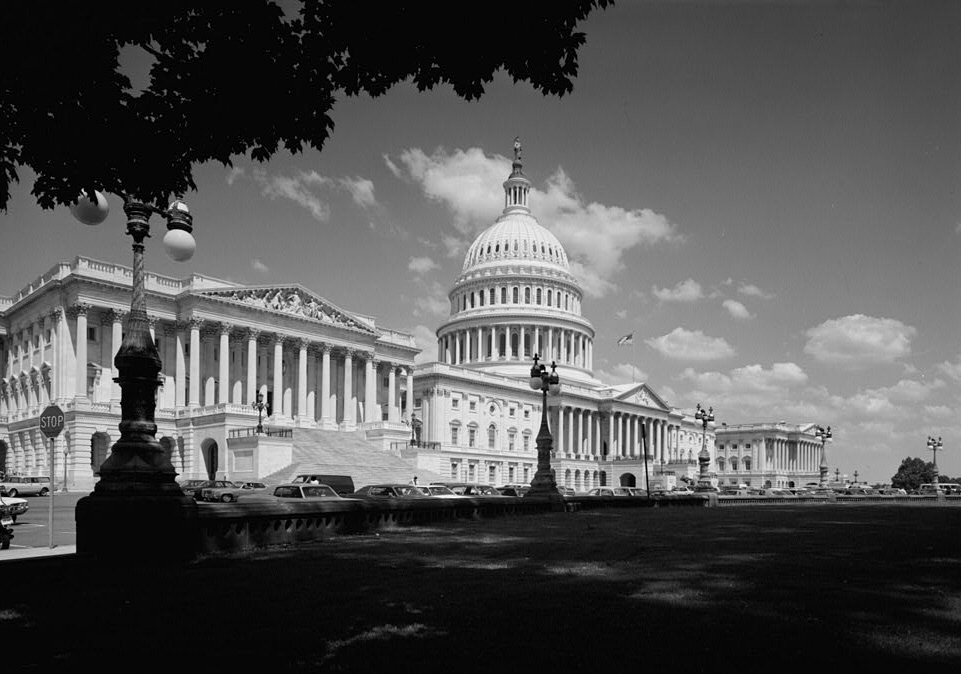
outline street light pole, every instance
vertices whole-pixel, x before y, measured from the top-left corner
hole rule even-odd
[[[262,414],[266,406],[263,400],[263,394],[258,392],[256,396],[256,402],[251,405],[258,411],[258,423],[256,429],[256,434],[263,434],[264,431],[262,423]]]
[[[538,363],[539,357],[536,353],[533,358],[534,364],[530,372],[529,384],[531,388],[542,392],[542,411],[540,428],[536,439],[537,457],[538,455],[537,470],[531,484],[527,497],[536,496],[550,498],[561,498],[551,468],[552,436],[548,425],[547,414],[548,405],[547,400],[548,394],[555,396],[560,392],[559,376],[556,372],[556,363],[552,362],[550,373],[544,364]]]
[[[170,256],[179,260],[188,259],[193,253],[192,218],[185,203],[176,200],[164,211],[135,199],[127,198],[123,208],[127,221],[127,234],[133,238],[132,298],[123,339],[114,361],[119,374],[115,380],[121,387],[121,436],[100,468],[100,478],[91,494],[78,502],[76,511],[78,555],[125,557],[141,561],[193,557],[197,510],[195,501],[185,495],[176,481],[176,472],[165,450],[156,439],[155,407],[161,360],[149,330],[145,295],[144,240],[150,236],[149,218],[159,212],[167,218],[168,234],[163,238]],[[81,222],[96,225],[76,213]],[[103,200],[103,218],[107,210]]]
[[[939,483],[939,473],[936,461],[936,452],[943,449],[943,444],[942,439],[940,436],[936,439],[929,435],[927,442],[927,446],[932,452],[934,471],[934,475],[932,482],[935,486],[936,490]]]
[[[826,484],[829,470],[826,455],[826,446],[827,442],[832,440],[831,426],[825,428],[819,425],[815,427],[815,437],[821,441],[822,447],[822,454],[819,467],[820,477],[819,486],[823,488]]]
[[[713,406],[705,411],[698,402],[694,418],[702,423],[702,448],[698,455],[699,469],[698,487],[711,487],[709,473],[710,455],[706,448],[706,430],[709,423],[714,421]]]

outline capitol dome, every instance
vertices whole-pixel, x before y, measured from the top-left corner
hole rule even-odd
[[[450,320],[438,329],[438,361],[514,376],[527,377],[532,356],[537,354],[548,362],[554,361],[575,380],[591,381],[594,329],[581,313],[582,289],[573,273],[565,250],[555,235],[537,221],[529,209],[530,182],[523,172],[519,141],[515,139],[512,172],[503,184],[505,196],[504,210],[494,223],[478,235],[467,251],[461,272],[450,290]]]

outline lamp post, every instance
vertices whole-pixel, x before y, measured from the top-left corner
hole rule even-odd
[[[840,480],[840,472],[838,468],[836,468],[835,471],[835,482],[839,482]]]
[[[149,329],[145,295],[144,240],[150,236],[149,219],[155,213],[166,218],[168,230],[163,240],[170,257],[178,261],[189,260],[195,247],[192,235],[192,217],[186,204],[176,199],[164,210],[128,196],[123,207],[127,219],[126,233],[133,238],[132,298],[123,339],[114,361],[119,374],[115,380],[121,387],[121,407],[120,436],[100,470],[100,478],[91,494],[78,502],[76,511],[78,555],[134,558],[140,561],[193,557],[197,514],[196,502],[185,495],[176,481],[176,470],[156,437],[155,410],[161,360]],[[108,207],[104,196],[96,192],[97,202],[83,197],[70,209],[83,224],[94,225],[104,220]]]
[[[853,474],[854,476],[854,484],[857,485],[858,483],[858,476],[859,474],[857,470],[855,470]]]
[[[943,449],[943,444],[942,439],[940,436],[936,439],[933,437],[929,436],[927,440],[927,446],[932,452],[934,471],[934,475],[932,481],[936,490],[939,483],[939,477],[936,460],[936,452]]]
[[[702,423],[702,448],[698,455],[699,471],[698,487],[711,487],[709,473],[710,455],[706,448],[706,430],[709,423],[714,421],[713,406],[705,411],[698,402],[694,418]]]
[[[262,423],[263,410],[267,407],[263,399],[263,394],[258,392],[256,396],[256,402],[252,403],[253,408],[258,411],[258,423],[256,429],[256,434],[263,434],[264,431]]]
[[[527,496],[555,497],[560,498],[550,463],[552,448],[552,439],[547,418],[547,395],[557,396],[560,391],[559,376],[556,372],[556,363],[552,361],[550,373],[544,364],[538,362],[540,358],[536,353],[533,358],[534,364],[530,372],[529,384],[531,388],[542,392],[542,412],[540,428],[536,439],[537,457],[538,455],[537,469],[531,484],[531,488]]]
[[[819,486],[823,488],[826,484],[829,469],[826,457],[826,446],[827,442],[832,440],[831,426],[825,428],[819,425],[815,427],[815,437],[821,441],[822,447],[822,454],[819,467],[820,477]]]

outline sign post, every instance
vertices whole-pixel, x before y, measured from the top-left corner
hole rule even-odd
[[[55,495],[54,485],[56,473],[55,468],[55,448],[56,438],[64,428],[64,413],[58,406],[52,405],[45,408],[39,418],[40,430],[50,441],[49,460],[50,486],[50,496],[48,520],[49,540],[49,548],[53,549],[53,527]]]

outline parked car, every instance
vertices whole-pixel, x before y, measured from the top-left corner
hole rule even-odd
[[[266,493],[267,489],[265,484],[257,482],[228,482],[226,486],[201,487],[201,500],[205,501],[229,503],[237,501],[241,496],[250,495],[257,493]]]
[[[0,515],[9,516],[15,524],[18,516],[25,514],[29,508],[27,500],[23,498],[2,495],[0,498]]]
[[[300,474],[290,481],[291,484],[307,483],[320,484],[325,484],[331,487],[341,496],[348,496],[354,493],[355,486],[351,476],[347,475],[305,474]]]
[[[288,484],[279,485],[274,488],[273,495],[278,498],[301,499],[306,499],[315,500],[319,499],[344,500],[331,486],[324,484],[304,483]]]
[[[420,486],[420,489],[424,491],[426,495],[434,497],[451,498],[460,498],[464,496],[456,493],[448,487],[444,485],[430,484],[431,485]]]
[[[523,497],[530,489],[530,485],[505,485],[497,488],[497,491],[504,496]]]
[[[422,487],[414,485],[395,483],[366,485],[353,492],[353,496],[367,498],[399,498],[426,497],[427,494]]]
[[[490,485],[483,485],[475,483],[447,482],[437,482],[430,485],[442,485],[447,487],[456,494],[467,496],[501,496],[502,494],[494,487]]]
[[[203,500],[203,490],[214,488],[235,488],[232,482],[224,480],[187,480],[180,484],[185,494],[192,497],[197,501]]]
[[[608,496],[612,497],[615,496],[614,489],[611,487],[596,487],[588,490],[587,495],[592,496]]]
[[[673,495],[691,495],[695,492],[689,487],[685,485],[677,485],[669,492]]]
[[[49,494],[51,487],[50,478],[47,476],[38,476],[10,475],[0,482],[0,491],[7,494],[12,497],[25,496],[45,496]]]

